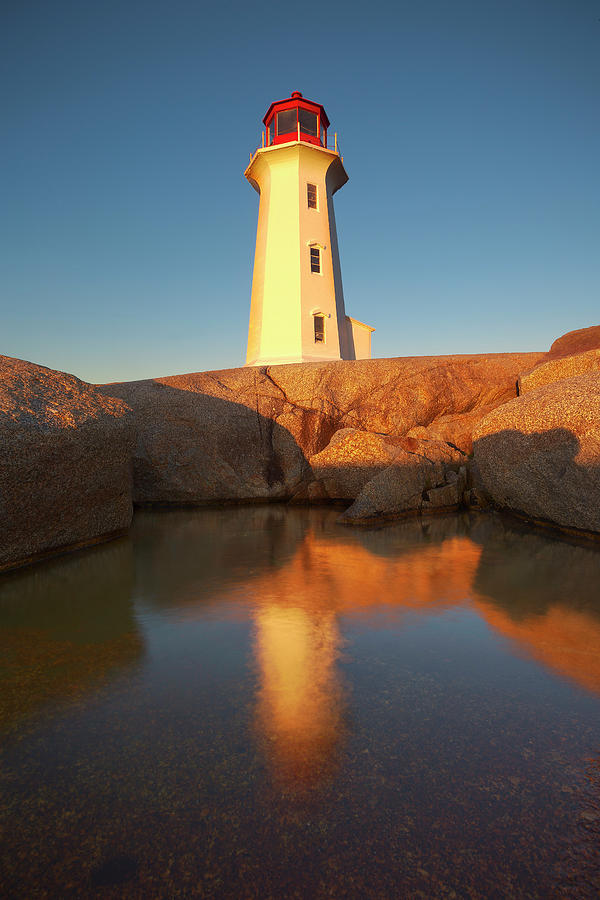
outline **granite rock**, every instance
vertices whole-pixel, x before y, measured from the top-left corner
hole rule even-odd
[[[408,431],[408,436],[428,440],[435,440],[447,443],[468,455],[472,454],[473,446],[472,435],[474,430],[479,423],[497,404],[478,406],[468,412],[455,414],[444,415],[437,418],[428,426],[416,426]]]
[[[461,466],[458,472],[450,471],[446,472],[446,484],[440,485],[427,491],[424,497],[421,509],[424,512],[461,506],[465,503],[465,493],[468,479],[466,466]]]
[[[102,386],[101,391],[124,400],[132,409],[137,438],[134,460],[134,499],[139,502],[194,503],[231,500],[284,499],[305,491],[310,500],[329,497],[328,491],[311,476],[309,463],[328,446],[336,433],[346,429],[377,434],[389,441],[419,425],[427,427],[439,417],[469,414],[499,405],[515,396],[518,373],[536,365],[543,353],[361,360],[232,369]]]
[[[368,522],[382,518],[390,518],[409,512],[421,511],[423,500],[428,498],[428,491],[444,483],[444,470],[441,462],[432,462],[424,457],[401,450],[397,455],[395,462],[373,478],[367,483],[354,502],[340,517],[340,521],[350,524]]]
[[[287,426],[293,416],[271,383],[253,369],[192,375],[106,386],[102,389],[121,397],[132,409],[137,441],[133,462],[135,502],[186,504],[285,498],[290,496],[308,468],[306,459]]]
[[[44,554],[96,541],[123,530],[130,525],[132,513],[131,478],[131,458],[133,443],[128,408],[122,400],[109,397],[74,376],[10,357],[0,357],[0,439],[2,450],[0,461],[0,569],[22,564]]]
[[[554,343],[549,353],[400,358],[242,368],[99,386],[88,385],[73,376],[0,356],[0,427],[5,452],[0,466],[0,511],[6,524],[0,542],[0,568],[34,559],[44,554],[98,540],[127,528],[131,517],[131,471],[133,467],[133,501],[175,504],[302,498],[309,501],[340,499],[354,502],[343,518],[356,522],[454,507],[466,502],[482,506],[490,502],[568,527],[599,531],[598,440],[600,374],[573,374],[597,369],[600,350],[600,326],[567,334]],[[517,378],[522,371],[525,395],[517,398]],[[467,463],[475,432],[475,460]]]
[[[519,512],[530,519],[549,522],[562,527],[600,533],[600,373],[588,373],[542,386],[496,409],[485,417],[474,434],[474,456],[485,491],[497,506]]]
[[[309,459],[312,479],[320,484],[319,489],[311,484],[307,490],[310,499],[354,499],[369,480],[389,466],[397,454],[398,448],[391,440],[381,435],[348,428],[338,431],[324,450]]]
[[[303,364],[268,367],[265,373],[279,389],[282,397],[297,410],[310,411],[329,424],[331,431],[328,437],[323,429],[320,446],[314,445],[306,455],[311,456],[325,448],[334,431],[348,427],[384,435],[403,436],[412,428],[419,425],[427,427],[441,416],[461,415],[482,407],[502,404],[516,395],[516,382],[518,373],[536,365],[544,356],[539,353],[523,354],[497,354],[473,356],[451,356],[341,361],[322,364]],[[300,431],[293,434],[305,452],[309,450]]]
[[[393,437],[359,431],[355,429],[343,429],[334,435],[327,448],[310,458],[310,475],[319,485],[309,484],[305,492],[297,493],[295,500],[307,495],[309,499],[320,499],[351,500],[356,498],[371,479],[380,474],[405,453],[412,462],[415,455],[431,463],[442,463],[446,466],[457,468],[463,461],[465,456],[454,447],[442,441],[424,440],[407,437]]]
[[[420,442],[415,439],[405,438],[400,443],[392,464],[369,480],[357,496],[355,501],[339,520],[350,525],[368,523],[382,518],[389,519],[412,513],[423,513],[439,511],[445,508],[455,508],[462,504],[467,483],[467,469],[464,454],[441,442]]]
[[[544,385],[590,372],[600,371],[600,349],[593,349],[583,353],[555,358],[540,364],[529,373],[519,378],[519,394],[523,394]]]
[[[555,340],[546,356],[547,360],[559,359],[564,357],[583,353],[595,349],[600,349],[600,325],[597,325],[569,332]]]

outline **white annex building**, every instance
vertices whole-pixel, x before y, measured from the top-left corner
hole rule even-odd
[[[370,358],[372,328],[346,315],[345,310],[332,195],[349,180],[335,140],[333,149],[327,147],[328,118],[322,105],[304,99],[297,90],[288,99],[272,103],[264,118],[263,146],[253,154],[244,175],[260,196],[246,365],[253,366],[301,362]]]

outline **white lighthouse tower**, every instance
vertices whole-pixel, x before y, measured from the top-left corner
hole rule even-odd
[[[288,99],[272,103],[264,118],[263,145],[253,155],[244,175],[260,196],[246,365],[253,366],[301,362],[370,358],[372,328],[345,315],[345,310],[332,195],[349,180],[335,140],[333,149],[327,146],[328,118],[322,105],[305,99],[297,90]]]

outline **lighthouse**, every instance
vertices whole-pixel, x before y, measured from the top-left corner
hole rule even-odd
[[[348,180],[335,135],[332,147],[328,145],[329,120],[322,105],[305,98],[296,90],[289,98],[271,103],[263,120],[262,146],[253,153],[244,175],[260,196],[246,365],[252,366],[304,362],[371,358],[371,327],[346,315],[345,310],[333,202],[333,196]]]

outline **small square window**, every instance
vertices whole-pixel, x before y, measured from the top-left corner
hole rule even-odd
[[[307,183],[307,200],[308,208],[317,209],[317,186],[313,184]]]
[[[320,256],[320,249],[316,247],[310,247],[310,257],[311,273],[320,273],[321,269]]]
[[[325,337],[324,331],[325,325],[324,320],[324,316],[320,315],[316,315],[313,317],[314,321],[314,339],[315,343],[320,342],[325,342]]]

